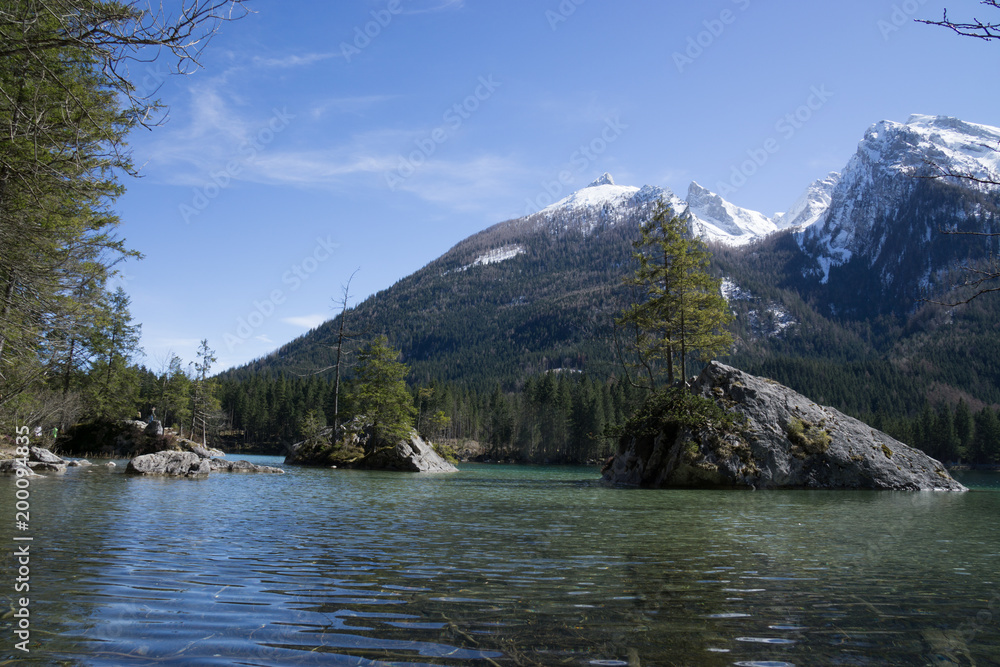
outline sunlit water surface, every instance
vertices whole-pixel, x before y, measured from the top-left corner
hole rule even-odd
[[[133,478],[98,466],[32,482],[30,533],[15,531],[13,479],[0,479],[0,539],[5,553],[0,593],[7,608],[15,597],[14,535],[30,534],[30,654],[16,651],[10,612],[0,624],[0,664],[143,665],[877,665],[1000,664],[1000,475],[968,473],[962,478],[973,493],[639,491],[603,488],[594,469],[467,465],[456,475],[417,475],[290,468],[285,476],[215,474],[204,480]],[[249,457],[260,463],[281,463],[277,458]]]

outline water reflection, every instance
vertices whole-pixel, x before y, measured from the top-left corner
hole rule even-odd
[[[968,630],[1000,587],[1000,541],[990,522],[1000,508],[999,493],[941,494],[794,492],[625,491],[593,485],[594,470],[471,466],[456,476],[420,476],[305,470],[278,476],[213,476],[206,480],[134,479],[102,469],[79,469],[32,486],[37,549],[32,572],[33,653],[25,663],[106,665],[153,664],[402,664],[704,664],[708,665],[925,664],[942,655],[988,663],[1000,652],[997,626],[987,623]],[[0,539],[11,544],[9,500],[0,509]],[[2,652],[19,659],[9,645]]]

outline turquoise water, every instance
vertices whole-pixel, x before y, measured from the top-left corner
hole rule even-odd
[[[873,665],[1000,664],[1000,475],[968,473],[961,477],[974,493],[650,491],[603,488],[594,469],[464,465],[459,474],[431,476],[290,468],[283,476],[214,474],[206,480],[135,479],[103,468],[69,470],[62,478],[32,481],[30,532],[14,531],[14,479],[0,479],[0,542],[5,546],[0,603],[10,607],[16,574],[13,536],[31,535],[29,655],[16,650],[10,614],[0,624],[0,663],[95,665]],[[249,457],[260,463],[281,463],[277,458]]]

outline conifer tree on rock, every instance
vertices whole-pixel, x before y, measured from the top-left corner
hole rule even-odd
[[[387,337],[382,335],[372,340],[359,354],[359,365],[357,369],[358,386],[354,394],[355,403],[360,414],[358,418],[363,431],[367,432],[366,453],[370,453],[381,444],[393,444],[410,436],[413,428],[414,413],[413,400],[405,381],[409,368],[399,360],[400,352],[389,345]]]
[[[690,354],[699,353],[704,360],[732,346],[732,336],[725,328],[733,318],[720,289],[720,281],[708,273],[710,254],[703,242],[691,234],[685,221],[675,215],[664,203],[660,202],[653,217],[642,226],[640,239],[634,243],[638,269],[625,282],[636,289],[637,302],[628,306],[617,321],[618,326],[628,333],[630,345],[638,361],[632,364],[647,376],[649,388],[655,389],[660,372],[659,363],[666,363],[666,381],[672,385],[677,378],[677,365],[681,381],[687,378],[687,360]]]

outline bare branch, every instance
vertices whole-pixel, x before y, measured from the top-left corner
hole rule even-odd
[[[978,19],[974,19],[970,22],[963,23],[950,20],[946,9],[944,10],[942,20],[938,21],[922,20],[918,19],[916,22],[943,27],[950,29],[959,35],[990,41],[1000,38],[1000,23],[982,21]],[[1000,9],[1000,0],[982,0],[981,4],[995,8]]]

